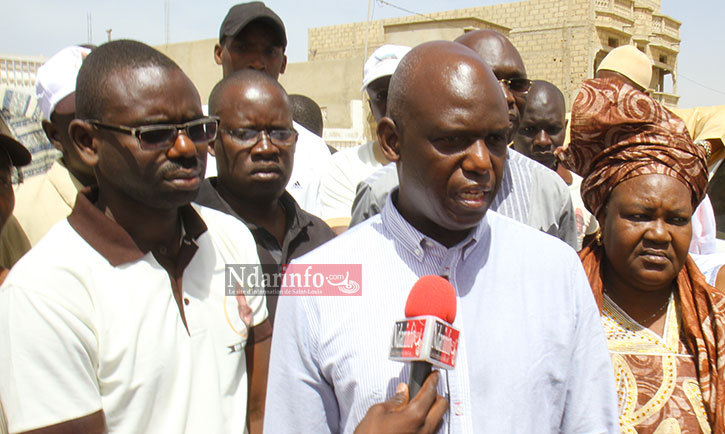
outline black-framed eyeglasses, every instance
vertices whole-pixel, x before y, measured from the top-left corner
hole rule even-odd
[[[238,128],[234,129],[221,129],[237,143],[244,147],[253,147],[261,140],[262,134],[266,134],[272,144],[281,147],[290,147],[296,142],[298,134],[296,130],[284,128],[261,129],[243,128]]]
[[[136,137],[141,149],[150,151],[157,150],[163,150],[171,148],[174,144],[178,136],[179,132],[183,130],[186,136],[195,143],[207,143],[212,141],[216,138],[219,122],[219,118],[214,116],[208,116],[181,124],[162,124],[146,125],[138,127],[129,127],[121,125],[113,125],[90,119],[86,121],[97,128],[101,128],[130,135]]]
[[[499,82],[513,92],[524,94],[528,93],[532,85],[532,81],[528,79],[524,78],[513,78],[509,79],[503,78],[498,80]]]

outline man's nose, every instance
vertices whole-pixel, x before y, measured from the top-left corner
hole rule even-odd
[[[552,141],[550,137],[546,132],[546,131],[542,129],[535,135],[532,144],[535,147],[546,148],[550,148],[552,145]]]
[[[167,152],[167,154],[170,159],[184,157],[189,158],[197,156],[197,148],[195,143],[181,130],[177,135],[173,145]]]
[[[462,165],[464,171],[479,173],[487,173],[492,167],[490,152],[483,138],[479,138],[468,147],[467,153]]]

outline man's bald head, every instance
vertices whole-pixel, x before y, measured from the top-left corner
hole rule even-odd
[[[557,160],[553,154],[554,149],[563,145],[566,133],[566,109],[564,95],[555,85],[546,81],[537,80],[533,82],[527,98],[527,106],[522,119],[520,127],[514,138],[514,148],[519,152],[533,159],[550,168],[555,170],[557,166]]]
[[[415,117],[415,112],[432,108],[428,102],[431,88],[435,86],[437,90],[461,99],[470,94],[475,83],[486,83],[485,90],[488,97],[495,101],[501,100],[501,93],[497,87],[487,86],[491,83],[495,83],[496,79],[491,70],[475,52],[461,45],[445,41],[434,41],[419,45],[404,57],[391,78],[389,87],[387,115],[397,123],[404,123],[406,118]]]
[[[530,83],[526,78],[526,69],[520,54],[507,37],[500,33],[492,30],[479,30],[466,33],[454,41],[470,48],[477,53],[492,70],[498,80],[510,80],[506,86],[502,83],[508,106],[509,117],[511,122],[511,134],[513,135],[518,128],[522,114],[526,105],[526,93]]]
[[[391,79],[388,97],[388,116],[381,119],[378,125],[378,139],[387,158],[396,163],[400,182],[396,204],[403,217],[421,232],[448,246],[461,241],[473,227],[478,224],[489,206],[500,184],[506,157],[509,123],[505,98],[492,71],[475,52],[460,44],[444,41],[436,41],[423,44],[415,48],[403,58]]]
[[[279,90],[285,95],[285,99],[288,99],[286,92],[282,86],[273,78],[254,69],[245,69],[234,72],[225,77],[215,85],[209,97],[209,115],[219,115],[220,105],[228,87],[249,87],[270,86]]]
[[[483,60],[494,70],[494,74],[499,78],[499,73],[507,72],[516,73],[526,78],[525,66],[522,59],[518,51],[506,36],[498,32],[491,30],[478,30],[465,33],[454,41],[456,42],[465,45],[480,55]]]

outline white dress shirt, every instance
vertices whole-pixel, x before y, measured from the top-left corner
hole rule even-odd
[[[265,418],[265,433],[352,432],[371,406],[392,397],[398,383],[408,381],[410,365],[388,360],[394,321],[402,319],[409,291],[418,278],[427,274],[447,274],[457,293],[457,315],[454,325],[462,331],[456,368],[442,375],[438,390],[451,403],[440,432],[469,433],[590,433],[619,432],[613,373],[598,311],[585,274],[576,253],[561,241],[494,212],[488,212],[466,240],[448,249],[407,224],[389,198],[382,212],[295,261],[301,264],[362,264],[362,296],[280,297],[272,346]]]

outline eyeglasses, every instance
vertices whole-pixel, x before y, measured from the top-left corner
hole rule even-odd
[[[507,79],[503,78],[498,80],[499,82],[513,92],[524,94],[528,93],[532,84],[531,80],[524,78],[515,78]]]
[[[290,147],[296,142],[298,134],[294,129],[276,128],[278,129],[262,129],[260,130],[248,128],[238,128],[236,129],[222,129],[222,131],[230,135],[232,139],[244,147],[253,147],[261,140],[262,134],[266,134],[272,144],[281,147]]]
[[[168,124],[146,125],[132,128],[127,126],[107,124],[96,120],[87,120],[87,122],[96,127],[135,136],[141,149],[150,151],[157,150],[164,150],[173,147],[180,131],[183,130],[186,136],[195,143],[206,143],[212,141],[216,138],[219,121],[218,117],[210,116],[180,124]]]

